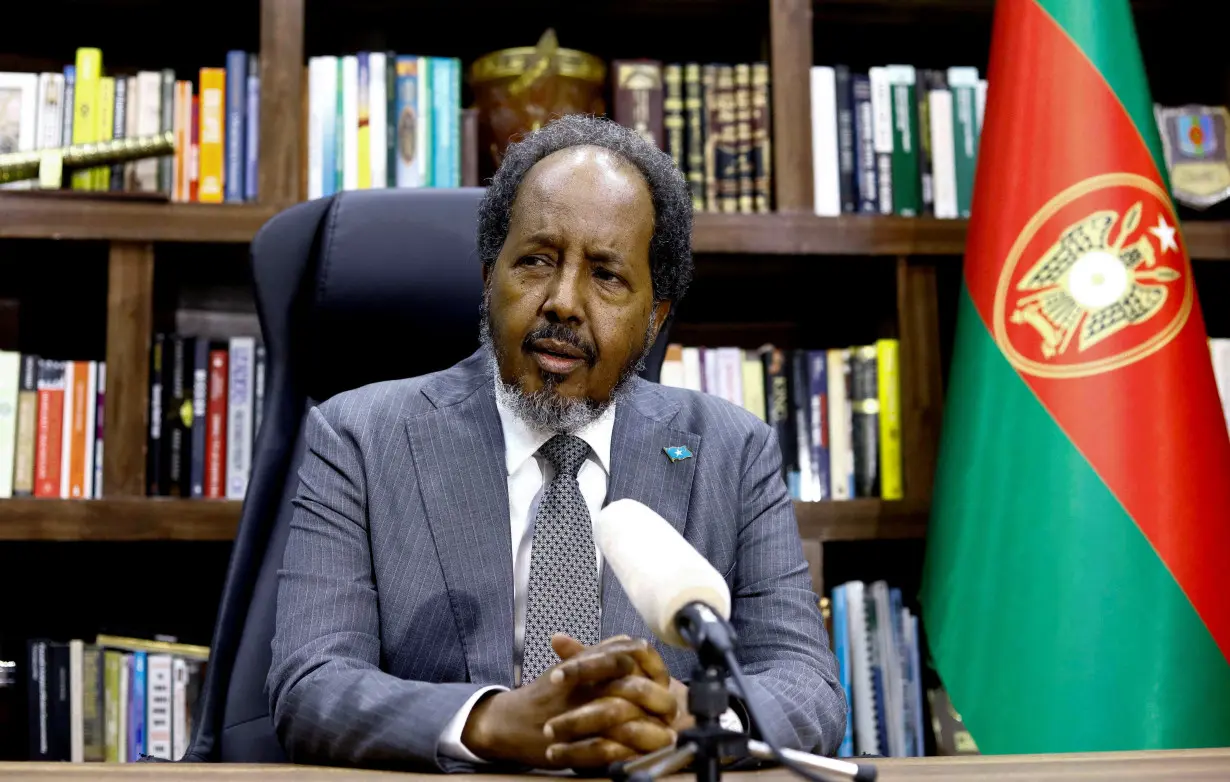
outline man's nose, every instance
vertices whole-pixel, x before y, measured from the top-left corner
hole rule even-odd
[[[566,258],[557,268],[549,289],[547,299],[544,303],[544,312],[550,320],[576,325],[582,321],[584,308],[584,262]]]

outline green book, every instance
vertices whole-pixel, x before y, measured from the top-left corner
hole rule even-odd
[[[917,216],[921,210],[921,181],[919,169],[919,131],[917,117],[915,91],[916,74],[913,65],[891,65],[886,68],[890,92],[892,119],[893,148],[892,153],[893,213],[903,216]]]
[[[953,95],[953,127],[958,216],[962,218],[970,217],[978,139],[978,124],[976,106],[976,95],[979,79],[977,67],[953,67],[948,69],[948,83]]]

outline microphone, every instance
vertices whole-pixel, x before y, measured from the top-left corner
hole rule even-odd
[[[657,637],[667,644],[700,652],[710,650],[721,655],[733,651],[734,638],[727,622],[731,609],[731,591],[718,571],[659,514],[636,500],[621,499],[609,504],[597,514],[593,528],[596,542],[632,604]]]

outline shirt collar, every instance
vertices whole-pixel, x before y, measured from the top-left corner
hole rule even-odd
[[[496,393],[496,402],[504,436],[506,454],[506,468],[509,475],[513,474],[545,444],[556,433],[532,427],[504,405],[500,394]],[[599,418],[573,434],[590,445],[591,455],[609,476],[610,472],[610,458],[616,405],[612,402]]]

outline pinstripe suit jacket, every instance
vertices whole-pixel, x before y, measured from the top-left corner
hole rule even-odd
[[[503,437],[486,357],[481,351],[448,370],[417,378],[385,382],[342,393],[310,411],[305,424],[306,449],[279,584],[276,626],[267,685],[276,732],[292,761],[464,771],[468,765],[439,755],[436,747],[446,723],[481,685],[513,683],[514,594]],[[708,395],[641,381],[616,410],[607,501],[631,497],[656,510],[725,576],[733,592],[732,623],[738,633],[757,734],[770,734],[784,746],[833,754],[844,732],[846,706],[806,568],[790,499],[780,475],[780,449],[769,427],[735,405]],[[602,632],[655,640],[608,569],[603,578]],[[657,643],[673,676],[686,681],[692,670],[693,654]],[[687,445],[696,456],[673,463],[663,454],[663,446]]]

